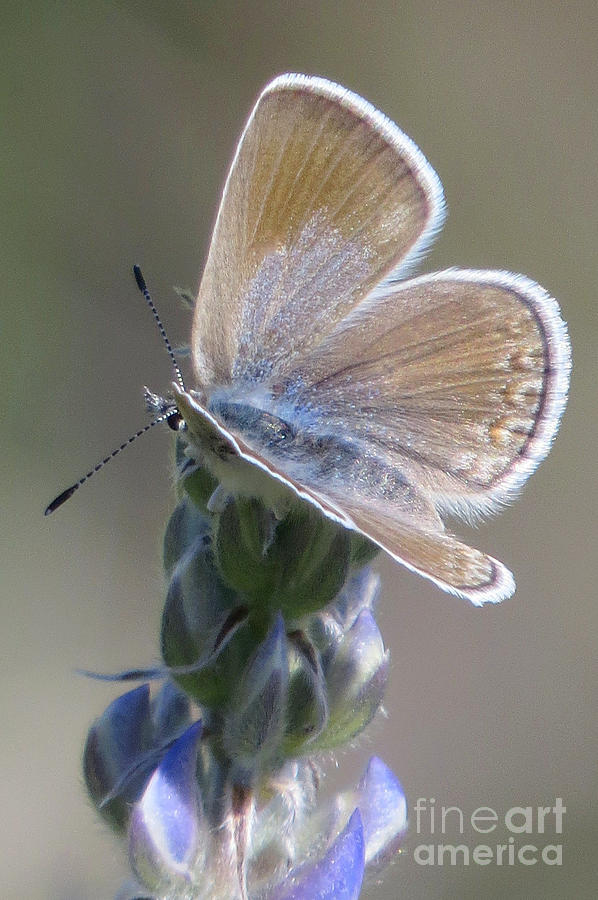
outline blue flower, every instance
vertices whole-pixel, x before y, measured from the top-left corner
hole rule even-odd
[[[132,867],[142,883],[161,894],[183,896],[201,877],[203,857],[207,847],[206,831],[196,777],[197,747],[201,734],[201,722],[195,722],[169,749],[148,782],[142,796],[133,807],[129,828],[129,854]]]
[[[336,839],[323,858],[314,863],[309,863],[290,872],[283,886],[271,894],[272,900],[356,900],[359,896],[364,874],[365,860],[365,844],[363,827],[360,811],[356,808],[345,828]]]
[[[250,898],[257,900],[347,900],[358,897],[366,869],[377,869],[395,854],[406,829],[406,801],[397,778],[379,758],[373,757],[357,787],[319,805],[312,765],[291,763],[263,791],[252,796],[250,802],[234,811],[232,797],[228,813],[218,826],[211,820],[219,804],[209,786],[214,777],[214,766],[204,758],[198,765],[198,745],[202,726],[197,722],[175,741],[158,766],[132,811],[129,832],[130,860],[139,881],[122,890],[120,898],[148,897],[172,900]],[[238,835],[245,835],[240,859]]]
[[[184,730],[189,720],[189,700],[173,682],[166,681],[152,703],[149,686],[145,684],[116,698],[90,728],[83,755],[84,776],[89,794],[101,813],[116,830],[124,830],[128,821],[131,803],[139,797],[148,779],[173,738]]]

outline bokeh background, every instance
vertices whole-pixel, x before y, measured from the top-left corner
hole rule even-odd
[[[378,614],[393,661],[386,706],[388,712],[331,775],[331,784],[351,782],[374,751],[399,773],[412,807],[419,796],[464,809],[552,806],[557,796],[565,802],[563,866],[420,866],[413,859],[414,846],[442,839],[412,830],[403,853],[381,884],[368,886],[368,899],[596,897],[595,845],[598,840],[596,740],[596,458],[598,162],[598,8],[595,3],[387,0],[383,2],[164,2],[1,3],[0,13],[3,135],[0,153],[3,407],[1,688],[0,779],[4,825],[0,842],[0,894],[5,898],[100,900],[112,897],[126,870],[125,856],[88,805],[80,778],[80,753],[88,725],[119,690],[75,676],[75,666],[108,670],[155,661],[163,587],[160,565],[160,536],[171,506],[170,433],[158,429],[132,448],[50,520],[41,515],[46,502],[145,421],[140,386],[166,391],[170,381],[169,363],[130,274],[131,263],[140,262],[175,343],[187,339],[190,321],[172,293],[172,285],[197,287],[220,191],[239,132],[261,86],[281,70],[320,74],[347,85],[382,109],[422,147],[444,183],[450,217],[423,270],[456,265],[507,268],[529,274],[559,298],[571,332],[575,361],[570,403],[554,450],[513,507],[468,538],[507,563],[517,575],[518,593],[502,606],[478,610],[382,560],[384,591]],[[484,838],[468,829],[462,839],[468,845],[506,841],[504,827]],[[534,833],[528,842],[541,846],[556,839]]]

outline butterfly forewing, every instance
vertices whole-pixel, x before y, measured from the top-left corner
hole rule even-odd
[[[243,133],[226,184],[197,301],[192,341],[196,374],[202,387],[244,380],[259,381],[285,372],[334,328],[385,276],[414,257],[429,241],[441,223],[443,209],[441,184],[421,153],[397,127],[361,98],[323,79],[291,75],[275,79],[261,95]]]

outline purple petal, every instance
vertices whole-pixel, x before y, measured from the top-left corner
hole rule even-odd
[[[197,746],[201,733],[201,722],[196,722],[170,748],[149,781],[143,795],[133,809],[130,826],[130,855],[132,864],[139,878],[151,888],[182,880],[189,881],[202,849],[201,810],[196,777]]]
[[[189,712],[190,706],[188,696],[172,681],[166,680],[152,702],[152,715],[155,733],[155,743],[159,744],[167,741],[181,732],[189,723]]]
[[[346,626],[350,627],[363,609],[374,610],[380,591],[380,577],[366,566],[356,573],[346,584],[334,603],[333,608]]]
[[[117,698],[108,706],[98,722],[106,725],[110,732],[113,750],[113,761],[118,767],[119,773],[130,765],[146,748],[149,737],[148,729],[150,722],[150,692],[148,684],[144,684]]]
[[[94,723],[90,729],[85,748],[83,761],[85,778],[90,792],[96,802],[102,801],[125,774],[133,768],[147,751],[151,739],[150,694],[149,685],[145,684],[115,699]]]
[[[357,801],[362,818],[365,843],[365,859],[367,865],[372,861],[380,861],[395,852],[405,832],[407,825],[407,802],[400,783],[394,774],[380,758],[373,756],[370,760],[368,767],[357,789]]]
[[[286,646],[286,633],[284,619],[279,612],[271,629],[264,641],[259,645],[246,667],[245,676],[249,685],[260,685],[267,680],[271,671],[275,670],[286,669],[287,665]]]
[[[369,609],[364,609],[358,615],[348,633],[348,638],[356,651],[364,655],[363,665],[370,661],[371,666],[377,668],[385,654],[383,641],[381,633],[372,613]]]
[[[365,863],[364,854],[364,836],[360,813],[357,808],[353,813],[347,825],[321,860],[312,865],[305,865],[290,873],[285,884],[272,896],[272,900],[358,900],[362,883]]]

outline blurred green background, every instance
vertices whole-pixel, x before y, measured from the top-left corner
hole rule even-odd
[[[450,217],[423,270],[457,265],[506,268],[527,273],[559,298],[573,338],[574,370],[570,403],[554,450],[513,507],[468,538],[512,567],[519,587],[513,599],[495,608],[475,609],[383,560],[379,565],[385,581],[378,617],[393,658],[387,712],[330,777],[331,784],[349,783],[375,751],[400,775],[412,808],[418,796],[465,810],[565,803],[563,866],[418,866],[412,856],[415,845],[442,839],[412,830],[404,851],[381,884],[368,886],[369,899],[596,897],[595,845],[598,839],[596,740],[596,458],[598,162],[598,8],[596,3],[434,2],[146,2],[2,3],[0,13],[3,135],[0,162],[2,184],[3,460],[2,674],[0,894],[5,898],[112,898],[126,868],[123,853],[89,807],[81,782],[80,753],[88,725],[119,690],[75,676],[75,666],[111,670],[154,661],[163,590],[159,552],[162,529],[172,503],[169,432],[154,433],[132,448],[50,520],[41,515],[46,502],[145,421],[140,387],[167,390],[172,373],[155,329],[129,274],[133,261],[142,266],[174,342],[186,340],[190,323],[170,287],[197,286],[222,183],[241,128],[261,85],[283,70],[328,76],[365,96],[398,123],[421,147],[444,182]],[[484,837],[465,830],[467,845],[505,841],[504,828]],[[553,843],[554,836],[532,834],[529,844]]]

